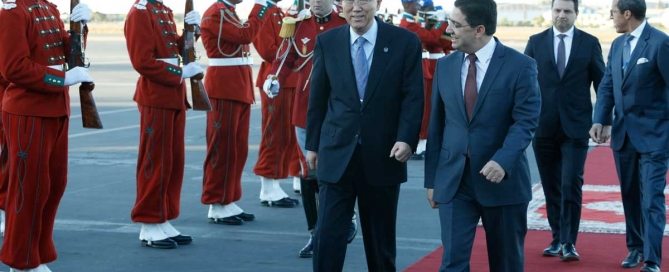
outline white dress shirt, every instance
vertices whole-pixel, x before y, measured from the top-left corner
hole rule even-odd
[[[633,38],[630,42],[630,56],[632,55],[639,39],[639,38],[643,32],[643,30],[645,27],[647,23],[647,22],[645,19],[635,30],[630,33],[630,35],[634,36],[634,40]]]
[[[352,28],[349,28],[350,34],[350,44],[351,48],[350,49],[352,62],[355,63],[356,57],[357,48],[354,42],[361,36],[367,40],[364,44],[364,51],[367,58],[368,71],[371,70],[371,63],[372,63],[374,47],[375,45],[378,32],[378,25],[376,21],[377,20],[373,20],[372,25],[368,31],[362,35],[358,35],[358,34],[354,32]]]
[[[554,27],[553,26],[554,42],[554,57],[557,64],[558,47],[560,40],[561,39],[557,36],[560,34],[565,34],[564,40],[565,50],[565,69],[566,67],[569,59],[573,41],[574,33],[574,29],[573,25],[570,29],[563,33],[558,30]]]
[[[476,74],[477,88],[477,92],[479,91],[484,78],[496,47],[496,42],[494,38],[491,38],[489,42],[475,53],[477,57],[476,66],[477,70]],[[465,84],[468,72],[469,62],[467,58],[468,54],[464,53],[465,57],[461,70],[462,92],[464,97]]]

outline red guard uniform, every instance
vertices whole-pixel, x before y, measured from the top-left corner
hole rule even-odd
[[[251,68],[252,60],[249,50],[249,45],[255,37],[263,22],[263,18],[267,12],[267,7],[257,4],[253,8],[246,23],[242,23],[236,14],[234,6],[223,1],[218,1],[208,8],[203,17],[201,28],[202,34],[201,38],[210,60],[205,79],[205,86],[212,104],[212,110],[207,115],[207,153],[204,165],[204,186],[201,200],[203,204],[218,204],[225,205],[238,201],[241,197],[241,177],[248,153],[248,140],[250,116],[250,106],[254,101],[252,72]]]
[[[437,60],[445,55],[446,52],[442,49],[442,41],[441,37],[448,26],[445,22],[438,22],[432,28],[427,29],[422,26],[421,22],[417,21],[413,15],[406,13],[404,13],[399,25],[417,34],[423,45],[423,62],[424,88],[424,97],[425,101],[431,101],[432,87],[432,80],[434,71],[436,67]],[[427,139],[427,130],[429,122],[430,112],[430,103],[424,103],[424,107],[423,118],[419,138],[423,140]]]
[[[261,131],[261,139],[258,158],[253,172],[259,176],[270,179],[283,179],[289,176],[299,176],[299,156],[297,152],[297,143],[291,121],[293,99],[297,77],[295,73],[290,73],[281,84],[281,89],[278,96],[270,99],[262,89],[263,84],[271,71],[272,65],[276,59],[276,54],[282,41],[279,34],[284,16],[283,11],[272,2],[268,0],[268,8],[264,19],[264,23],[253,42],[256,50],[263,60],[259,69],[256,85],[260,90],[262,120]]]
[[[0,260],[11,267],[19,269],[30,269],[55,260],[57,256],[52,236],[56,212],[67,182],[69,100],[68,87],[64,86],[64,65],[69,46],[68,35],[56,6],[44,0],[20,0],[6,2],[0,15],[0,44],[13,46],[0,47],[0,72],[10,84],[5,90],[2,102],[2,121],[6,134],[8,157],[8,187],[6,201],[7,220],[6,231],[0,255]]]
[[[172,10],[155,0],[138,0],[128,13],[125,25],[125,36],[131,62],[135,70],[140,74],[134,97],[140,113],[140,138],[136,177],[137,185],[137,193],[136,200],[131,216],[134,222],[153,224],[163,223],[179,216],[180,195],[184,171],[184,146],[185,116],[187,107],[185,82],[182,78],[182,71],[178,64],[179,51],[183,45],[183,39],[178,35],[173,17]]]
[[[333,28],[337,27],[346,23],[345,19],[341,17],[334,10],[331,14],[322,18],[317,17],[313,15],[308,19],[298,22],[295,33],[293,44],[287,57],[286,62],[279,76],[281,80],[287,72],[295,71],[298,75],[297,88],[295,94],[295,99],[293,105],[293,109],[292,124],[297,127],[306,128],[306,115],[309,97],[311,72],[313,63],[311,59],[315,45],[317,35]]]
[[[4,128],[2,125],[0,118],[0,211],[4,213],[5,207],[5,202],[8,183],[7,182],[7,177],[8,171],[7,166],[8,156],[8,152],[6,144]],[[9,82],[5,80],[1,75],[0,77],[0,114],[2,111],[2,98],[4,94],[4,90],[9,86]],[[2,231],[4,234],[4,214],[2,216]]]
[[[298,133],[303,133],[306,126],[306,118],[310,89],[309,87],[313,62],[312,57],[317,35],[333,28],[346,24],[345,19],[341,17],[333,10],[329,15],[322,17],[318,17],[313,15],[309,18],[298,22],[296,26],[295,34],[291,41],[288,54],[281,71],[277,71],[280,63],[275,62],[273,69],[275,75],[278,72],[280,83],[286,75],[295,72],[298,76],[298,81],[293,108],[292,124],[297,127]],[[308,171],[304,171],[301,183],[302,199],[306,217],[308,230],[315,229],[317,214],[316,193],[318,190],[316,181],[309,175]],[[304,156],[304,145],[300,145],[300,154]],[[302,159],[303,163],[302,169],[307,169],[304,159]],[[303,251],[310,246],[308,244]],[[304,253],[300,251],[300,256]]]

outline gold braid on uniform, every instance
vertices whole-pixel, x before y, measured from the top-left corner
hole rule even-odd
[[[227,54],[223,52],[220,46],[220,43],[222,35],[222,29],[224,21],[230,23],[234,26],[238,28],[248,28],[250,24],[246,23],[241,23],[236,17],[233,13],[226,9],[220,9],[219,31],[218,32],[217,48],[220,54],[226,57],[232,57],[238,54],[244,46],[240,44],[234,52],[230,54]]]

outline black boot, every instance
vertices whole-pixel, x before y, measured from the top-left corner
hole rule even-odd
[[[300,250],[299,255],[300,258],[309,258],[313,257],[313,243],[312,245],[313,239],[313,231],[312,229],[310,237],[306,245]]]

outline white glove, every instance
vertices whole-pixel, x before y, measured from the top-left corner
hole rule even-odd
[[[75,67],[65,73],[64,85],[69,86],[84,82],[94,82],[93,78],[89,75],[89,72],[87,68],[81,67]]]
[[[263,90],[267,95],[269,98],[273,98],[279,95],[280,85],[275,75],[268,75],[263,85]]]
[[[84,3],[79,3],[78,5],[74,7],[70,15],[70,21],[75,22],[81,22],[85,23],[91,20],[92,16],[92,10]]]
[[[434,16],[437,21],[442,21],[440,22],[446,21],[447,17],[447,14],[445,10],[437,10],[436,12],[435,10]]]
[[[255,0],[255,3],[264,7],[267,6],[267,1],[265,0]],[[278,2],[280,1],[275,1]]]
[[[182,68],[182,78],[187,79],[185,78],[190,78],[196,75],[200,74],[204,72],[204,69],[198,64],[194,62],[191,62]]]
[[[190,25],[195,25],[199,26],[201,22],[201,17],[198,11],[193,10],[186,14],[186,15],[184,18],[185,23],[189,24]]]
[[[296,18],[299,21],[303,21],[301,20],[309,19],[311,17],[311,13],[310,9],[302,9],[298,14]]]

